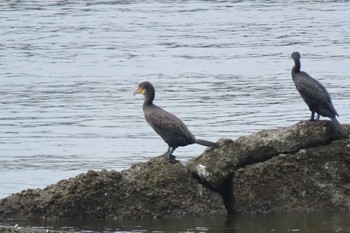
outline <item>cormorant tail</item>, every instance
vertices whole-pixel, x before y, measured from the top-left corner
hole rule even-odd
[[[217,143],[212,142],[205,140],[200,139],[196,139],[195,142],[198,144],[209,147],[216,148],[219,146]]]
[[[343,136],[346,137],[348,137],[348,135],[347,131],[339,122],[336,118],[335,116],[330,118],[332,119],[331,120],[333,125],[337,131],[338,132]]]

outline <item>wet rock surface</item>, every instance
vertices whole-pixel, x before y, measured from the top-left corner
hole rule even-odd
[[[111,219],[134,218],[163,218],[187,216],[217,215],[226,213],[225,209],[222,204],[222,200],[218,194],[201,185],[181,163],[172,164],[163,157],[157,157],[147,162],[134,165],[129,169],[119,172],[103,170],[99,172],[91,171],[70,179],[61,181],[44,189],[28,190],[10,196],[0,201],[0,218],[6,218],[10,217],[21,218],[35,217],[56,218],[98,218]]]
[[[186,216],[197,216],[220,215],[228,213],[260,213],[302,211],[350,211],[350,139],[339,138],[329,121],[318,122],[302,122],[288,127],[262,131],[235,140],[223,139],[219,141],[220,147],[213,149],[209,148],[200,156],[189,161],[185,166],[180,163],[172,163],[161,156],[144,163],[136,164],[121,172],[111,171],[90,171],[67,180],[63,180],[44,189],[26,190],[0,200],[0,218],[20,218],[43,217],[47,219],[70,218],[130,219],[153,218],[168,218]],[[349,129],[349,125],[344,126]]]

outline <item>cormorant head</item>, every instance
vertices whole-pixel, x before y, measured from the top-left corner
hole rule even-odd
[[[296,51],[294,52],[293,52],[291,56],[293,60],[300,60],[301,55],[300,54],[300,53]]]
[[[138,89],[133,93],[133,95],[140,94],[145,95],[149,94],[154,93],[154,89],[153,85],[149,82],[147,81],[145,81],[143,82],[138,85]]]

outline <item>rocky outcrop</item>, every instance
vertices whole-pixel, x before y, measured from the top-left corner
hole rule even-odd
[[[338,140],[339,136],[334,130],[332,124],[328,121],[311,122],[307,121],[285,128],[261,131],[249,136],[241,137],[234,141],[227,139],[221,140],[219,149],[205,151],[202,155],[189,161],[187,165],[190,171],[198,177],[200,181],[220,193],[224,199],[225,205],[229,213],[239,212],[244,213],[249,213],[279,211],[300,211],[339,210],[350,209],[350,195],[349,191],[350,171],[350,143],[349,139]],[[321,187],[330,189],[316,195],[315,191],[320,192]],[[329,169],[326,173],[325,168]]]
[[[174,164],[162,157],[157,157],[147,162],[134,165],[129,169],[120,172],[103,170],[99,172],[91,171],[73,178],[61,181],[44,189],[28,190],[10,196],[0,201],[0,218],[23,218],[34,217],[57,218],[101,218],[105,219],[142,218],[166,218],[184,216],[196,216],[225,214],[227,210],[223,207],[221,197],[216,193],[201,185],[181,163]]]
[[[234,200],[234,211],[244,213],[292,212],[300,211],[304,212],[327,211],[350,211],[350,140],[339,140],[327,145],[322,145],[310,148],[298,150],[296,153],[283,153],[263,163],[259,163],[245,167],[236,171],[232,180],[233,184]]]
[[[135,218],[167,218],[185,216],[219,215],[227,213],[259,213],[295,211],[350,211],[350,139],[339,138],[329,121],[303,122],[290,127],[261,131],[249,136],[241,137],[234,141],[229,139],[220,139],[218,148],[208,149],[200,156],[189,161],[185,166],[180,163],[171,163],[163,157],[158,157],[144,163],[136,164],[122,172],[108,171],[90,171],[67,180],[63,180],[44,189],[27,190],[0,200],[0,218],[23,218],[34,217],[57,218],[93,218],[112,219]]]

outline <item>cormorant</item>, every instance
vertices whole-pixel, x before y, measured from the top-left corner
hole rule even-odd
[[[155,97],[155,90],[152,84],[148,81],[144,81],[138,85],[138,89],[134,93],[134,95],[139,94],[145,95],[144,96],[143,110],[145,118],[148,123],[162,138],[168,145],[168,149],[165,154],[168,159],[173,162],[176,162],[175,157],[172,153],[174,152],[177,147],[196,143],[201,145],[215,148],[219,144],[208,141],[199,139],[196,139],[194,136],[183,122],[176,116],[153,104],[153,101]]]
[[[315,120],[315,113],[317,113],[317,120],[322,116],[329,117],[335,128],[342,136],[348,136],[347,132],[344,128],[339,122],[336,118],[336,116],[339,116],[332,103],[331,97],[325,87],[321,83],[310,76],[305,72],[301,71],[300,52],[292,52],[292,58],[295,64],[291,71],[291,75],[296,87],[300,94],[303,99],[308,106],[311,112],[311,116],[310,120],[313,121]]]

